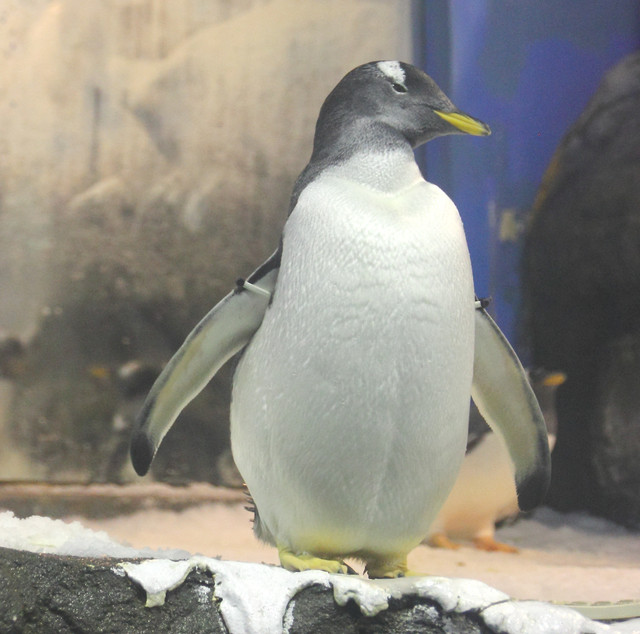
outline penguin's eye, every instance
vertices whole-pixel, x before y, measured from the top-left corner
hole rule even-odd
[[[400,83],[394,83],[393,82],[392,87],[397,93],[404,93],[408,92],[407,87]]]

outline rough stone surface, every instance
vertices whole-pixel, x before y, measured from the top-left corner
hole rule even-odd
[[[10,633],[33,633],[136,632],[226,632],[233,628],[235,634],[275,634],[281,631],[293,634],[366,633],[405,634],[414,632],[462,634],[494,634],[506,632],[537,634],[551,632],[597,634],[609,631],[606,626],[583,618],[573,610],[536,602],[516,602],[479,582],[430,578],[426,587],[422,581],[393,580],[379,586],[363,580],[347,584],[354,592],[342,606],[334,594],[342,582],[324,573],[288,573],[277,567],[196,558],[188,561],[150,560],[132,560],[98,559],[42,554],[0,548],[0,631]],[[380,591],[386,597],[383,608],[366,615],[366,608]],[[288,587],[291,592],[278,608],[276,595]],[[142,568],[147,582],[141,582],[138,571]],[[266,589],[262,584],[272,581],[274,586]],[[252,608],[258,611],[253,616],[247,614]],[[154,607],[146,607],[151,599]]]
[[[434,601],[430,601],[411,596],[391,599],[388,609],[380,613],[375,617],[364,617],[357,605],[351,601],[344,607],[337,606],[330,593],[318,587],[311,587],[301,591],[295,598],[292,613],[293,621],[288,634],[334,634],[338,632],[347,634],[402,633],[438,633],[447,632],[459,634],[488,634],[492,631],[482,624],[481,618],[472,613],[447,613]]]
[[[101,559],[86,559],[0,549],[0,631],[10,633],[28,633],[49,634],[102,632],[107,633],[135,632],[142,634],[168,631],[189,634],[196,632],[227,632],[212,597],[213,581],[212,576],[196,571],[192,572],[184,584],[168,595],[166,602],[162,609],[145,608],[145,592],[123,575],[119,576],[113,573],[113,561]]]
[[[601,510],[608,516],[632,527],[640,528],[640,468],[638,457],[640,450],[640,332],[617,339],[608,344],[603,353],[597,397],[597,411],[601,413],[600,423],[594,430],[593,462],[596,480],[602,495]]]
[[[163,607],[145,608],[145,592],[124,574],[114,574],[114,560],[80,558],[30,553],[0,548],[0,631],[10,633],[17,632],[60,633],[103,632],[227,632],[214,595],[215,582],[210,574],[196,570],[190,572],[184,583],[168,593]],[[475,613],[445,612],[436,602],[410,595],[391,599],[389,608],[372,617],[364,616],[355,602],[350,601],[343,607],[337,605],[330,589],[312,586],[300,591],[292,600],[285,616],[291,634],[350,632],[374,633],[449,632],[460,634],[480,634],[492,632]]]
[[[549,502],[559,510],[588,509],[634,528],[640,528],[640,428],[637,418],[640,374],[637,358],[640,341],[640,92],[640,54],[631,55],[608,72],[581,116],[564,137],[546,173],[535,204],[524,252],[524,290],[534,365],[564,371],[569,379],[558,390],[559,433],[553,459],[553,474]]]

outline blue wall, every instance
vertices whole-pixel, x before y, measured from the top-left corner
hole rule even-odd
[[[415,45],[414,61],[429,73],[460,109],[488,123],[494,132],[490,138],[447,137],[433,141],[419,151],[418,159],[428,179],[442,187],[456,202],[464,222],[473,263],[477,294],[495,298],[490,309],[511,341],[516,340],[519,297],[519,256],[523,226],[542,176],[561,137],[582,111],[605,71],[629,53],[640,48],[640,0],[417,0],[413,6]]]

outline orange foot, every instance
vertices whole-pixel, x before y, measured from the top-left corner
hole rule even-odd
[[[477,549],[492,552],[518,553],[519,552],[518,548],[508,544],[496,541],[492,536],[480,536],[474,538],[473,541],[474,545]]]
[[[457,550],[460,548],[460,544],[457,543],[450,540],[445,533],[439,532],[435,533],[429,537],[427,543],[431,546],[436,548],[440,548],[452,550]]]

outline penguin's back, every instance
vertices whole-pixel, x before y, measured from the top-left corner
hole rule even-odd
[[[425,536],[428,526],[452,486],[464,453],[474,347],[472,274],[462,225],[456,207],[440,189],[414,176],[398,187],[347,180],[339,170],[326,170],[303,190],[284,230],[281,266],[273,301],[236,371],[231,412],[234,458],[254,498],[263,522],[276,541],[301,550],[339,554],[411,548]]]

